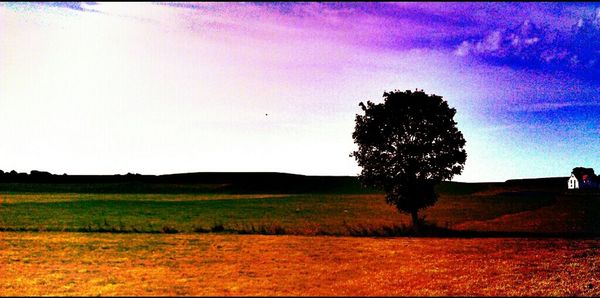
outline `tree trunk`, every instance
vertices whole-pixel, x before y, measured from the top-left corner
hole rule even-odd
[[[420,226],[420,222],[418,216],[418,210],[415,210],[411,212],[412,224],[414,228],[418,228]]]

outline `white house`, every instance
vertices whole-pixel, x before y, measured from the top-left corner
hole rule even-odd
[[[572,173],[568,181],[568,189],[579,189],[579,182],[575,175]]]

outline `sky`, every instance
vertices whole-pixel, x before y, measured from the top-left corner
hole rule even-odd
[[[575,166],[593,167],[600,173],[600,3],[143,3],[0,3],[0,170],[24,172],[40,170],[58,174],[159,174],[214,171],[283,172],[307,175],[356,175],[361,171],[350,154],[356,147],[351,136],[360,101],[382,102],[384,91],[420,89],[443,97],[457,112],[455,119],[465,138],[468,156],[463,173],[452,180],[465,182],[498,181],[519,178],[568,176]]]

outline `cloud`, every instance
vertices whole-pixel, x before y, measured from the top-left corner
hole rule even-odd
[[[600,8],[594,11],[590,16],[581,18],[574,22],[569,30],[563,31],[541,27],[528,20],[524,21],[516,27],[508,28],[500,28],[488,32],[475,38],[463,40],[455,46],[454,55],[462,57],[474,57],[493,64],[506,65],[519,68],[537,68],[573,71],[585,76],[597,76],[600,72],[600,12]]]
[[[540,125],[532,124],[516,123],[512,123],[514,124],[502,124],[490,125],[485,127],[479,128],[483,131],[486,132],[509,131],[514,130],[533,129],[537,129],[541,127]]]
[[[508,56],[522,57],[530,51],[535,50],[537,45],[546,38],[545,33],[534,24],[527,20],[516,27],[511,29],[497,29],[480,38],[471,40],[465,40],[456,48],[455,53],[460,56],[466,56],[470,54],[475,55],[498,57],[510,57]]]
[[[202,31],[209,27],[225,31],[229,34],[236,34],[261,39],[311,39],[320,38],[359,47],[396,52],[418,49],[447,51],[457,56],[475,58],[487,63],[518,68],[544,69],[562,71],[566,70],[590,77],[600,73],[600,8],[590,11],[590,5],[550,3],[543,4],[529,3],[506,4],[502,3],[457,3],[440,5],[433,3],[279,3],[244,3],[226,4],[197,3],[191,4],[171,3],[166,5],[176,8],[189,10],[188,17],[183,19],[192,30]]]
[[[82,11],[95,12],[94,8],[95,2],[35,2],[31,3],[20,3],[8,4],[13,7],[18,7],[22,8],[29,9],[37,7],[45,7],[64,8],[77,11]]]
[[[499,19],[486,16],[490,13],[481,7],[483,16],[473,17],[470,6],[461,4],[445,5],[430,4],[425,6],[415,3],[268,3],[235,3],[227,4],[195,3],[191,4],[175,3],[160,4],[187,10],[189,27],[199,31],[205,28],[236,29],[245,34],[267,35],[279,32],[292,36],[305,33],[304,38],[325,37],[359,46],[394,51],[403,51],[415,49],[449,49],[455,41],[478,34],[481,29],[491,27],[483,21]]]
[[[576,107],[600,107],[600,102],[546,102],[542,103],[527,104],[519,105],[509,110],[515,112],[540,112],[557,110],[565,108]]]
[[[600,25],[600,8],[592,16],[578,19],[581,5],[548,3],[543,4],[529,3],[423,3],[217,3],[168,3],[122,4],[75,2],[51,2],[35,6],[49,6],[80,11],[97,11],[109,14],[154,20],[166,27],[181,25],[191,30],[205,33],[210,30],[217,31],[223,36],[241,35],[264,39],[306,39],[321,38],[362,47],[395,51],[422,49],[444,50],[463,57],[478,57],[496,63],[513,65],[528,64],[594,68],[598,63],[598,29]],[[580,29],[572,29],[578,32],[557,39],[555,31],[561,29],[565,22]],[[546,23],[543,29],[537,27],[537,23]],[[582,44],[584,49],[578,50]]]

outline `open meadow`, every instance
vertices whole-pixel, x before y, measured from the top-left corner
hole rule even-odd
[[[506,185],[447,184],[438,189],[441,195],[437,204],[422,213],[430,224],[435,223],[442,231],[475,232],[480,234],[443,234],[426,237],[409,237],[405,232],[410,219],[385,203],[382,193],[315,193],[293,194],[261,193],[239,194],[213,193],[154,194],[134,193],[81,193],[5,191],[0,194],[0,294],[5,295],[427,295],[569,295],[600,296],[600,243],[599,234],[600,198],[595,194],[583,194],[522,188]]]
[[[279,229],[279,233],[308,235],[318,234],[347,235],[353,229],[378,229],[410,223],[407,216],[398,213],[395,208],[386,204],[382,194],[359,195],[325,194],[274,195],[270,194],[230,195],[117,194],[5,194],[1,196],[0,229],[7,231],[77,231],[96,232],[100,231],[125,232],[200,232],[222,227],[226,230],[243,231],[254,228]],[[492,220],[504,215],[534,210],[554,203],[554,198],[546,194],[523,200],[522,196],[495,196],[443,196],[438,204],[424,213],[426,218],[444,226]]]
[[[4,295],[269,295],[478,295],[563,295],[600,296],[600,240],[487,238],[459,239],[429,238],[378,238],[315,236],[287,236],[200,234],[127,234],[51,232],[41,233],[25,233],[5,232],[0,234],[0,292]]]
[[[386,204],[383,195],[375,193],[367,194],[326,193],[318,194],[225,194],[221,193],[181,194],[142,194],[5,192],[0,194],[0,231],[35,231],[181,233],[229,232],[248,234],[271,234],[363,236],[394,235],[410,223],[408,215],[398,213],[394,207]],[[422,214],[429,223],[448,229],[490,232],[576,233],[600,233],[600,200],[597,194],[576,194],[548,191],[535,191],[504,187],[478,188],[476,184],[467,188],[459,185],[440,189],[440,200],[432,207],[425,210]]]

